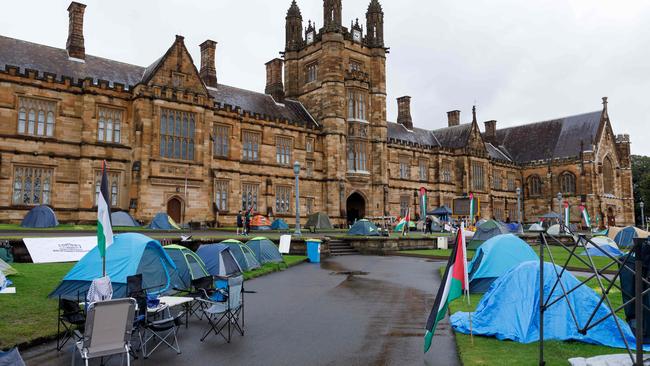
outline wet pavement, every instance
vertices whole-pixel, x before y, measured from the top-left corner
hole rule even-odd
[[[455,343],[448,319],[439,324],[432,348],[427,355],[423,354],[423,329],[440,281],[437,263],[418,258],[396,257],[348,256],[330,258],[319,264],[304,263],[288,270],[246,282],[246,289],[258,292],[246,295],[245,336],[234,335],[231,344],[226,343],[221,337],[209,336],[204,343],[199,340],[208,323],[193,318],[188,329],[182,328],[179,332],[179,341],[183,353],[179,355],[167,348],[158,350],[147,360],[138,360],[131,363],[137,365],[349,365],[459,365]],[[60,353],[53,351],[55,344],[47,344],[22,353],[28,365],[70,365],[71,347]],[[120,364],[118,358],[107,365]]]

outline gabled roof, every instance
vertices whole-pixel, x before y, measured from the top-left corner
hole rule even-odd
[[[58,81],[63,76],[71,77],[74,83],[89,78],[96,84],[99,80],[106,80],[112,85],[116,83],[122,83],[127,88],[132,87],[140,83],[148,81],[163,62],[169,50],[162,56],[146,68],[90,55],[86,55],[85,62],[76,61],[69,58],[66,50],[24,41],[2,36],[0,36],[0,72],[4,71],[7,66],[14,66],[19,68],[22,74],[28,69],[55,74]],[[228,104],[254,114],[256,113],[274,118],[285,119],[298,124],[313,126],[318,126],[302,104],[296,101],[286,100],[282,103],[277,103],[268,95],[225,85],[219,84],[217,88],[208,88],[209,93],[215,101],[223,105]]]
[[[497,130],[495,146],[503,153],[519,163],[523,163],[540,160],[546,160],[550,158],[561,158],[576,157],[580,155],[581,143],[588,149],[591,144],[595,144],[601,120],[601,111],[587,113],[556,119]]]
[[[398,123],[388,122],[388,138],[398,141],[426,146],[449,148],[461,148],[466,146],[472,130],[472,124],[468,123],[455,126],[438,129],[434,131],[417,128],[410,130]]]
[[[466,146],[472,131],[472,123],[466,123],[454,126],[433,130],[432,132],[442,147],[449,148],[461,148]]]

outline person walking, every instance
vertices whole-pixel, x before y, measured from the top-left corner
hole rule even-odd
[[[430,216],[427,216],[425,220],[425,234],[432,234],[432,220]]]
[[[244,218],[244,234],[245,236],[249,236],[250,229],[251,215],[251,209],[253,208],[250,208],[250,209],[246,211]]]
[[[242,214],[241,210],[239,210],[236,218],[237,230],[237,235],[243,235],[244,231],[243,227],[244,225]]]

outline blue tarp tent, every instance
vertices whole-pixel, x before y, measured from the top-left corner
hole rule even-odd
[[[22,221],[21,224],[22,227],[31,228],[45,228],[54,227],[59,224],[55,214],[53,210],[48,206],[44,205],[40,205],[33,208],[29,211]]]
[[[106,273],[111,279],[113,290],[113,298],[126,297],[126,289],[127,277],[141,273],[143,277],[143,286],[150,294],[158,294],[167,292],[171,290],[170,279],[177,268],[158,241],[138,233],[127,233],[114,236],[114,243],[106,249]],[[97,246],[89,252],[71,269],[58,286],[49,296],[54,297],[60,296],[72,299],[83,298],[93,280],[102,276],[102,259]]]
[[[623,248],[632,247],[634,243],[634,238],[644,238],[648,236],[648,233],[633,226],[627,226],[618,232],[614,238],[614,240],[618,245],[618,246]]]
[[[511,340],[522,343],[538,342],[539,338],[539,261],[529,261],[521,264],[496,280],[488,292],[483,296],[471,318],[472,324],[473,335],[493,336],[500,340]],[[548,307],[544,317],[544,340],[572,340],[613,347],[624,348],[625,344],[619,333],[614,319],[609,317],[583,335],[579,333],[571,314],[566,298]],[[598,320],[610,314],[605,305],[600,303],[598,295],[589,287],[581,286],[567,296],[580,326],[584,326],[598,304],[601,304],[593,320]],[[469,334],[470,330],[469,312],[457,312],[450,317],[451,326],[458,332]],[[544,263],[544,284],[545,297],[550,294],[557,277],[552,263]],[[560,279],[566,289],[574,288],[580,283],[569,271],[565,271]],[[634,336],[626,322],[619,318],[618,322],[623,330],[625,338],[629,344],[635,345]],[[551,301],[562,294],[559,284],[554,290]],[[558,266],[557,271],[562,271]]]
[[[366,219],[362,219],[355,222],[348,231],[347,234],[349,235],[372,236],[379,236],[380,234],[378,229],[376,225]]]
[[[506,228],[508,229],[510,233],[517,234],[523,234],[524,232],[523,227],[520,223],[512,222],[513,223],[509,223],[505,224]]]
[[[606,236],[594,236],[585,246],[585,251],[583,251],[582,255],[587,255],[587,251],[591,256],[608,256],[600,250],[600,248],[608,253],[613,256],[620,256],[624,254],[613,240]],[[591,241],[600,247],[599,249],[594,246]]]
[[[280,263],[284,261],[284,260],[276,245],[271,241],[267,238],[263,237],[256,237],[247,242],[246,244],[251,250],[257,260],[260,264],[271,263]]]
[[[283,220],[281,219],[275,219],[271,225],[271,229],[274,230],[288,230],[289,228],[288,224]]]
[[[140,225],[128,212],[122,211],[111,212],[111,223],[113,227],[139,227]]]
[[[180,227],[175,223],[173,219],[163,212],[161,212],[156,214],[154,218],[148,226],[149,229],[160,230],[180,230]]]
[[[470,291],[474,293],[481,293],[486,292],[494,281],[509,270],[524,262],[539,259],[535,253],[525,241],[512,234],[503,234],[491,238],[483,243],[477,250],[472,260],[468,265],[470,285]]]
[[[226,244],[206,244],[199,247],[196,253],[204,263],[209,274],[213,276],[231,276],[242,272],[242,270]]]

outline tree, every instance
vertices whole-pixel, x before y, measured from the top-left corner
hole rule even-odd
[[[642,200],[646,205],[650,205],[650,157],[644,156],[632,155],[631,157],[633,184],[633,192],[635,203],[635,212],[636,222],[642,226],[641,219],[640,206],[639,204]]]

